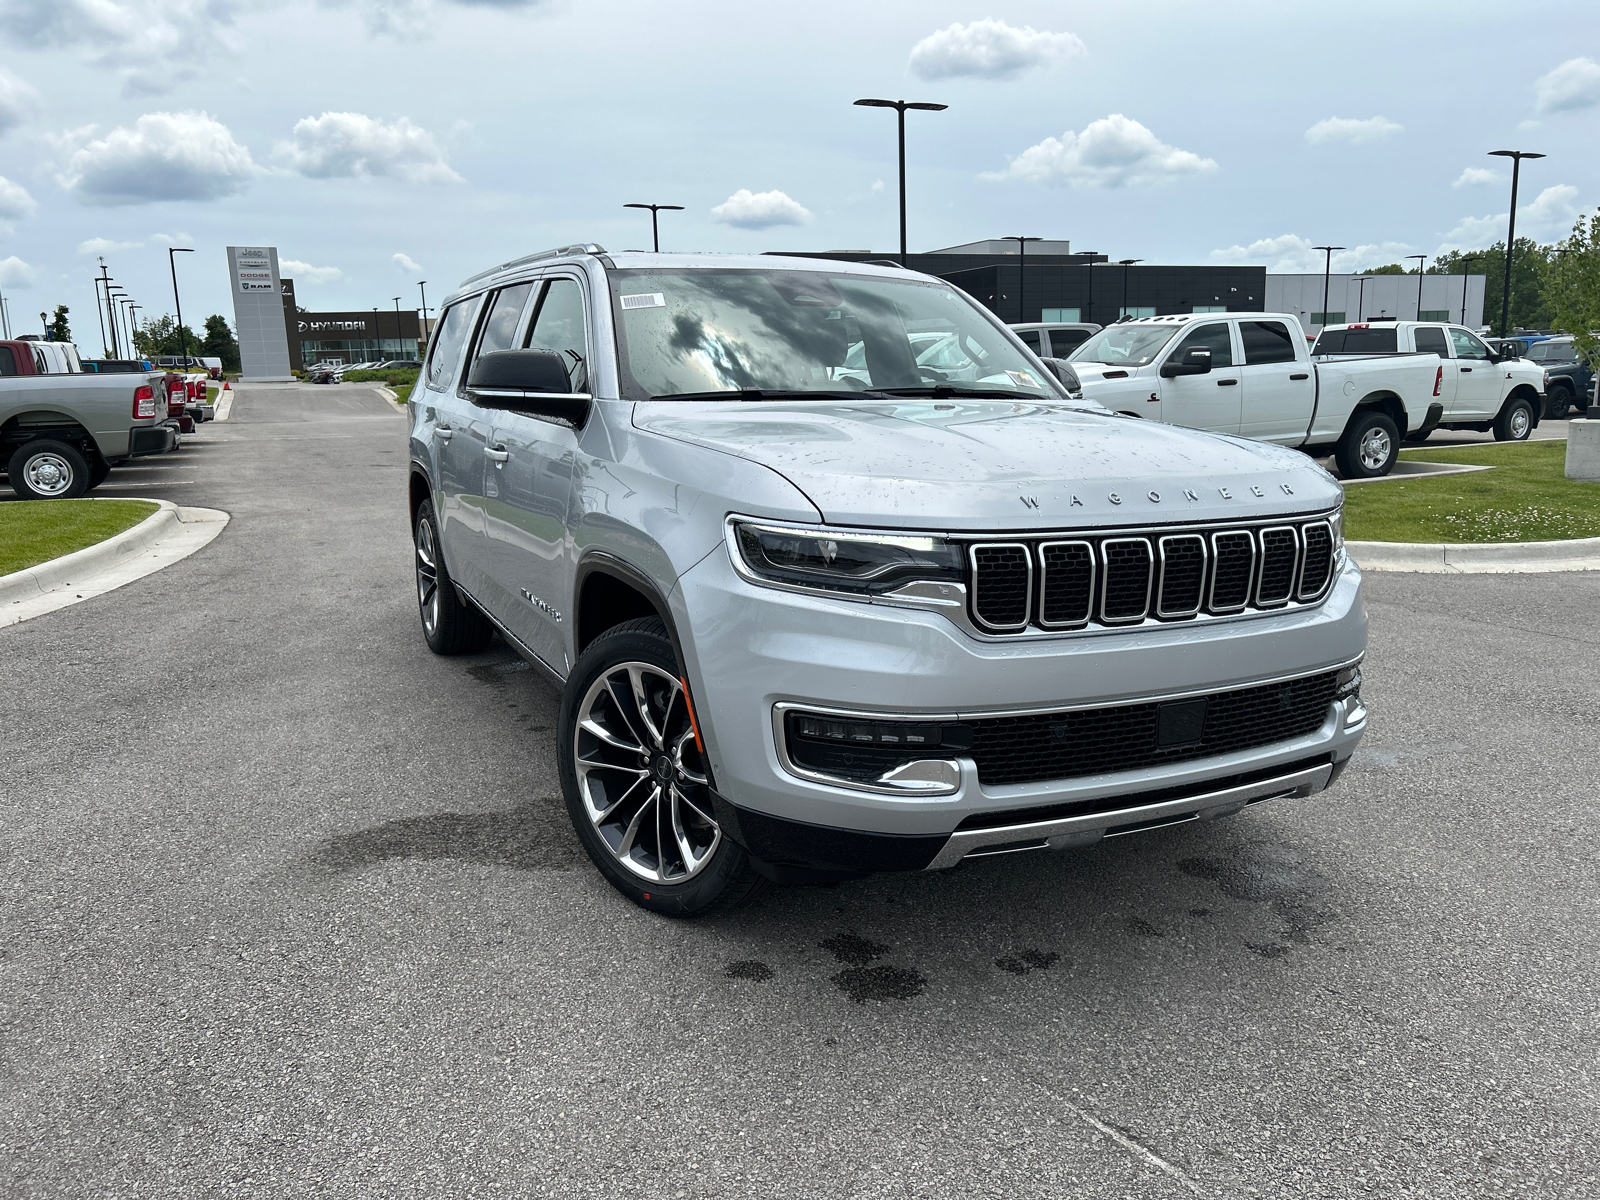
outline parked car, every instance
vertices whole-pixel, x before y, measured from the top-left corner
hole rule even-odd
[[[71,343],[46,341],[37,335],[25,335],[5,344],[13,347],[13,356],[26,356],[33,364],[31,372],[35,374],[65,374],[78,373],[83,370],[80,356],[75,345]]]
[[[1344,478],[1371,478],[1390,473],[1404,433],[1436,422],[1444,411],[1437,398],[1440,362],[1430,355],[1314,363],[1296,316],[1278,313],[1215,313],[1132,319],[1117,323],[1095,335],[1070,355],[1086,398],[1135,416],[1299,448],[1315,454],[1334,453]]]
[[[202,357],[199,361],[202,367],[210,378],[214,380],[221,380],[224,375],[224,367],[220,357]]]
[[[409,408],[410,506],[422,637],[436,654],[479,652],[496,632],[563,691],[556,733],[562,791],[578,837],[603,877],[639,906],[687,917],[736,903],[766,880],[801,882],[950,867],[969,858],[1073,846],[1324,790],[1343,769],[1366,727],[1359,679],[1367,632],[1359,568],[1342,552],[1341,486],[1305,455],[1277,446],[1126,418],[1070,396],[1010,329],[946,281],[896,268],[794,259],[607,252],[590,244],[521,258],[473,277],[447,298]],[[981,369],[961,381],[917,361],[912,342],[940,329]],[[860,348],[866,379],[844,366]]]
[[[422,365],[420,361],[407,359],[387,360],[379,363],[371,369],[384,370],[420,369]]]
[[[1444,323],[1396,321],[1325,327],[1312,353],[1324,361],[1359,356],[1406,356],[1431,353],[1440,357],[1442,369],[1436,394],[1445,408],[1440,420],[1406,433],[1409,441],[1423,441],[1434,428],[1492,431],[1496,440],[1526,440],[1545,412],[1543,369],[1520,358],[1505,358],[1490,349],[1478,335],[1461,326]]]
[[[165,452],[174,446],[177,432],[168,425],[158,392],[162,385],[162,373],[41,371],[34,351],[44,342],[0,341],[0,462],[6,462],[10,487],[23,499],[75,498],[101,485],[113,467],[129,458]]]
[[[123,359],[119,360],[103,359],[99,360],[85,359],[81,364],[84,371],[105,374],[130,374],[134,373],[147,374],[155,370],[152,361],[144,359]]]
[[[1094,334],[1100,332],[1103,327],[1093,323],[1078,323],[1041,322],[1037,323],[1017,323],[1010,326],[1039,357],[1065,359],[1079,346]]]
[[[1527,355],[1528,360],[1542,369],[1546,419],[1564,419],[1574,404],[1584,405],[1594,376],[1594,370],[1579,353],[1574,338],[1560,337],[1541,341],[1531,347]]]
[[[338,382],[344,367],[343,363],[325,361],[314,364],[306,369],[307,382],[317,384],[329,384]]]

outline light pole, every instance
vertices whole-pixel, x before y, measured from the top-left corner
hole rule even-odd
[[[1509,157],[1513,162],[1513,173],[1505,259],[1500,337],[1509,335],[1509,297],[1510,293],[1512,260],[1514,252],[1514,239],[1520,163],[1523,159],[1539,159],[1546,156],[1542,153],[1507,150],[1489,152],[1490,156]]]
[[[1354,280],[1359,283],[1358,292],[1358,324],[1364,320],[1364,284],[1371,277],[1363,276],[1359,276]]]
[[[181,303],[175,269],[175,254],[181,252],[195,252],[190,248],[181,248],[169,247],[169,267],[171,274],[173,286],[176,317],[182,357],[181,367],[187,370],[189,354],[187,344],[187,336],[181,314]]]
[[[0,335],[9,341],[10,335],[8,316],[6,310],[6,301],[3,295],[3,290],[0,290]],[[97,293],[97,308],[98,306],[98,291]]]
[[[48,317],[46,311],[39,314],[41,321],[45,339],[49,340],[49,326]]]
[[[898,136],[899,203],[900,233],[900,263],[902,267],[906,266],[907,254],[907,222],[905,144],[905,114],[908,109],[922,111],[942,111],[948,108],[946,104],[874,98],[863,98],[853,102],[857,106],[891,108],[897,110]]]
[[[1043,240],[1039,237],[1010,235],[998,240],[1009,240],[1016,241],[1019,246],[1019,321],[1026,322],[1027,318],[1025,303],[1025,248],[1028,241]]]
[[[1466,317],[1468,293],[1468,273],[1471,263],[1479,260],[1483,256],[1477,255],[1462,256],[1463,290],[1461,324],[1466,327]]]
[[[379,362],[384,361],[384,355],[381,334],[381,327],[377,319],[378,311],[378,306],[373,306],[374,318],[373,327]]]
[[[659,242],[658,211],[682,211],[685,206],[666,204],[632,203],[625,203],[623,208],[650,209],[652,222],[653,249],[656,254],[660,252]]]
[[[131,329],[129,319],[129,306],[133,303],[129,297],[123,295],[118,297],[118,311],[122,321],[122,329],[125,343],[131,355],[132,345]]]
[[[132,321],[132,333],[130,336],[130,344],[135,356],[139,356],[140,352],[135,342],[136,336],[139,330],[139,323],[135,313],[144,306],[132,304],[129,309],[129,314]]]
[[[1122,293],[1121,317],[1128,317],[1129,268],[1133,265],[1143,261],[1142,259],[1129,258],[1117,261],[1124,269]]]
[[[1329,291],[1331,279],[1331,252],[1347,249],[1341,246],[1317,246],[1312,249],[1325,251],[1325,267],[1324,308],[1322,312],[1322,320],[1318,329],[1328,324],[1328,313],[1327,309],[1329,297]]]
[[[393,297],[395,307],[396,317],[396,331],[397,349],[403,345],[401,327],[400,296]],[[411,357],[407,354],[405,357]]]
[[[1417,302],[1417,320],[1421,320],[1421,307],[1423,295],[1423,283],[1424,269],[1427,256],[1423,254],[1405,256],[1405,260],[1416,259],[1420,261],[1418,270],[1419,280]]]
[[[422,307],[421,341],[425,343],[429,340],[428,333],[428,308],[426,304],[425,281],[419,281],[418,285],[420,290]]]
[[[118,312],[117,301],[123,290],[119,285],[114,285],[108,281],[106,288],[107,297],[108,319],[111,325],[113,357],[119,359],[123,357],[124,341],[118,321]]]
[[[110,297],[111,278],[105,265],[103,255],[99,258],[101,274],[97,288],[97,309],[100,296],[99,287],[103,286],[105,290],[105,305],[104,314],[105,320],[102,325],[103,350],[106,323],[110,324],[112,344],[108,352],[112,358],[117,357],[116,335]]]

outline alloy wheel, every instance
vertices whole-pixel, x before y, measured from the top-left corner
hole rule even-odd
[[[692,879],[709,863],[721,842],[721,832],[712,812],[708,783],[681,681],[653,664],[635,661],[610,666],[590,687],[579,706],[574,734],[577,783],[586,814],[600,839],[621,866],[639,878],[655,883],[676,884]]]
[[[435,632],[439,618],[439,589],[437,547],[431,520],[425,517],[418,522],[415,547],[416,578],[421,616],[425,632],[430,636]]]

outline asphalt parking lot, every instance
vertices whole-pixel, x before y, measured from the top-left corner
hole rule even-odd
[[[1592,1197],[1598,1194],[1596,800],[1599,577],[1369,575],[1371,732],[1336,791],[1070,853],[1008,856],[955,870],[769,893],[748,908],[700,923],[674,923],[633,909],[592,871],[567,823],[554,772],[555,693],[499,643],[470,660],[432,657],[418,632],[406,518],[404,419],[373,390],[349,386],[240,389],[230,422],[206,425],[179,453],[119,470],[104,494],[153,496],[230,511],[232,523],[206,550],[123,589],[0,632],[5,750],[0,799],[4,942],[0,947],[0,1192],[8,1197],[173,1196],[1087,1197]]]

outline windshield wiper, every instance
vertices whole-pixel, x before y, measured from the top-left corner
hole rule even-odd
[[[873,388],[876,394],[894,396],[943,398],[959,396],[963,397],[1014,398],[1037,400],[1054,398],[1044,394],[994,388],[969,387],[949,384],[937,384],[912,387]]]
[[[774,389],[753,388],[747,388],[653,395],[652,400],[669,401],[725,400],[749,401],[828,398],[833,399],[856,399],[864,397],[871,398],[873,393],[850,390]]]

